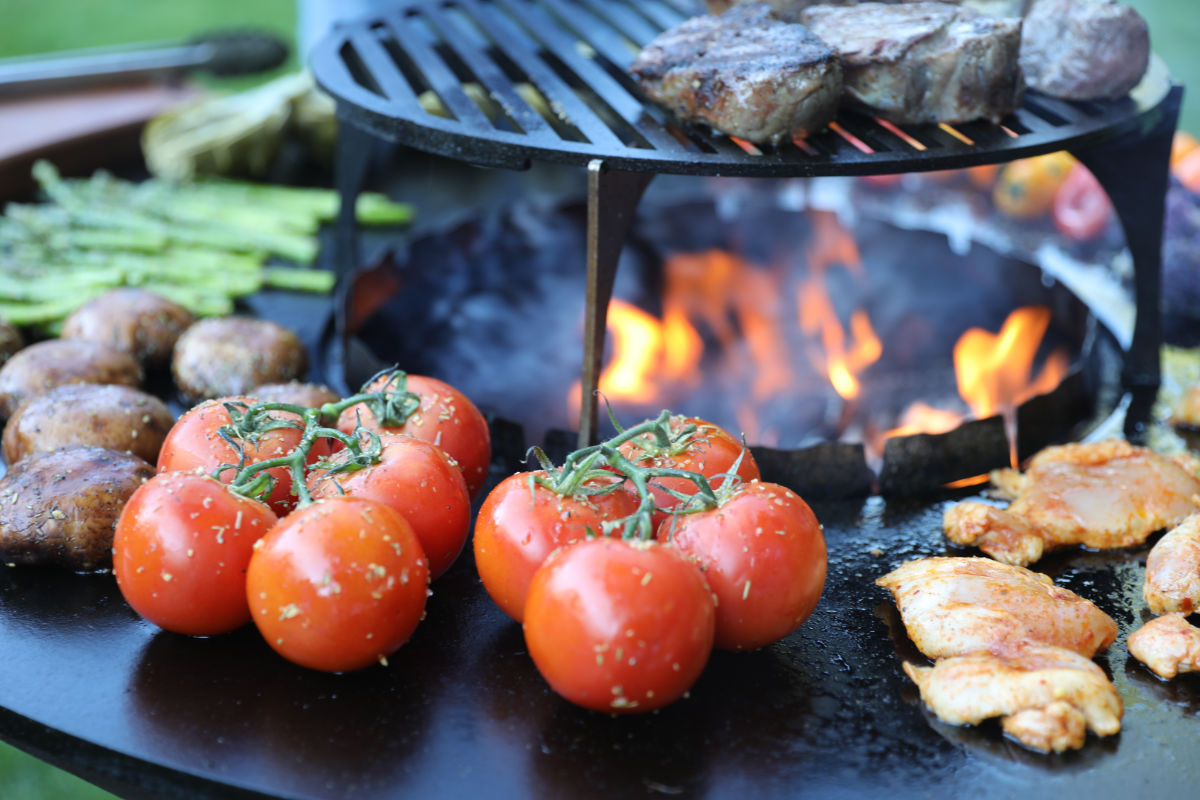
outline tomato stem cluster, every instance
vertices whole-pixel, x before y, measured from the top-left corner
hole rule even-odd
[[[672,412],[664,409],[659,416],[624,430],[609,413],[618,434],[603,442],[575,450],[565,457],[562,467],[555,468],[540,449],[533,448],[546,474],[545,478],[530,477],[532,493],[534,480],[558,494],[601,494],[620,489],[620,482],[588,483],[595,478],[618,474],[633,485],[639,499],[639,508],[631,516],[605,524],[605,533],[622,528],[622,538],[648,540],[654,537],[652,514],[658,508],[648,485],[654,478],[677,478],[687,480],[696,486],[696,493],[689,496],[662,486],[664,491],[684,503],[677,511],[691,511],[714,508],[720,504],[720,493],[731,491],[738,481],[736,473],[745,451],[738,458],[729,474],[723,474],[722,489],[714,488],[710,480],[700,473],[681,469],[638,465],[619,450],[621,445],[630,443],[652,458],[680,452],[692,442],[699,426],[690,423],[672,431]]]
[[[351,435],[334,428],[343,411],[361,403],[365,404],[384,427],[401,427],[420,406],[421,397],[407,390],[407,372],[392,368],[373,375],[357,394],[313,408],[282,402],[268,402],[249,405],[239,402],[224,403],[232,422],[219,428],[219,434],[240,456],[239,465],[226,464],[217,469],[213,478],[232,468],[237,471],[229,486],[236,494],[261,499],[270,493],[276,480],[266,471],[283,466],[291,472],[299,508],[314,502],[305,479],[311,452],[319,440],[333,440],[343,444],[349,455],[329,472],[342,473],[361,469],[378,463],[382,448],[380,437],[360,424]],[[303,431],[298,445],[287,455],[255,462],[247,462],[241,444],[243,440],[253,441],[266,432],[288,427]],[[387,381],[376,391],[367,391],[367,387],[386,374]],[[298,416],[300,421],[271,412],[283,412]]]

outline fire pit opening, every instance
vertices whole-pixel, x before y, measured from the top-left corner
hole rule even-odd
[[[946,235],[903,228],[855,214],[842,178],[817,186],[806,180],[660,178],[645,195],[617,272],[600,393],[622,426],[670,408],[740,431],[771,478],[819,496],[931,491],[1010,463],[1052,442],[1074,438],[1113,408],[1103,389],[1119,382],[1120,350],[1083,302],[1035,266],[979,245],[952,248]],[[520,428],[520,444],[540,444],[556,455],[573,447],[580,401],[586,207],[580,199],[552,203],[536,192],[417,237],[404,253],[368,274],[374,297],[382,286],[393,292],[355,332],[380,360],[449,379],[495,417]],[[600,434],[613,431],[604,414]]]

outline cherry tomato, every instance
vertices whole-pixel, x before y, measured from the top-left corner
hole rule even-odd
[[[537,569],[557,547],[583,539],[589,532],[600,533],[603,521],[625,518],[637,510],[638,502],[635,496],[621,489],[602,494],[561,495],[535,482],[531,493],[530,478],[547,477],[544,471],[520,473],[510,476],[495,487],[484,500],[476,520],[473,543],[476,566],[485,589],[500,608],[515,621],[522,622],[528,588]],[[602,485],[594,479],[584,487],[596,488]]]
[[[403,433],[428,441],[442,448],[455,460],[463,473],[471,496],[475,497],[485,483],[491,458],[490,432],[486,420],[476,406],[457,389],[435,378],[411,374],[406,376],[407,390],[421,396],[420,408],[401,427],[386,429],[379,425],[373,413],[363,403],[353,406],[343,412],[338,422],[339,430],[352,434],[360,417],[362,426],[378,433],[384,432]],[[384,375],[372,382],[366,390],[375,391],[385,386],[389,376]]]
[[[652,542],[633,542],[601,536],[566,546],[552,554],[534,575],[525,607],[524,634],[529,653],[541,674],[557,693],[583,708],[612,713],[644,712],[665,706],[682,696],[701,674],[711,653],[714,628],[714,599],[699,570],[675,549]]]
[[[1056,228],[1066,236],[1076,241],[1086,241],[1101,235],[1114,211],[1111,203],[1101,184],[1083,164],[1076,163],[1055,195],[1053,206],[1053,217]]]
[[[736,474],[746,481],[758,479],[761,475],[752,455],[742,442],[721,427],[697,418],[677,415],[670,418],[670,429],[675,435],[688,425],[696,425],[696,431],[667,450],[660,449],[651,435],[645,434],[621,445],[619,449],[624,456],[640,467],[676,469],[699,473],[709,479],[714,488],[721,485],[723,479],[713,477],[730,471],[740,455],[745,452]],[[656,529],[669,515],[669,510],[674,508],[681,502],[665,490],[670,489],[689,496],[697,491],[696,484],[686,478],[666,477],[652,479],[650,487],[656,505],[662,510],[654,513],[653,524]],[[637,491],[628,481],[625,486],[631,491]]]
[[[213,635],[231,631],[251,621],[246,598],[246,571],[254,543],[276,523],[277,517],[266,504],[231,493],[224,484],[208,476],[192,473],[159,473],[136,490],[123,508],[115,529],[113,549],[115,579],[125,599],[142,617],[167,630],[188,635]]]
[[[384,660],[408,640],[424,614],[428,585],[428,565],[411,526],[394,509],[370,499],[347,496],[324,499],[290,514],[263,537],[251,557],[245,587],[255,623],[269,645],[288,660],[313,669],[334,672],[356,670]]]
[[[828,562],[823,533],[814,513],[802,498],[783,486],[755,481],[740,485],[714,509],[679,515],[659,528],[658,540],[670,543],[697,562],[717,598],[715,647],[727,650],[757,649],[792,633],[813,611],[823,590]]]
[[[232,421],[224,403],[241,403],[249,406],[257,402],[254,398],[238,396],[207,400],[185,412],[167,434],[160,451],[157,466],[159,472],[193,472],[198,470],[210,475],[223,464],[237,465],[240,459],[237,451],[219,435],[218,430]],[[284,456],[293,451],[300,441],[302,433],[300,429],[283,428],[265,432],[257,440],[243,442],[244,453],[248,463]],[[276,481],[267,501],[278,516],[286,515],[295,505],[291,472],[284,467],[276,467],[266,470]],[[236,470],[229,469],[222,472],[219,478],[224,484],[232,481]],[[301,424],[298,416],[284,412],[272,412],[281,418],[292,419]],[[308,458],[310,463],[326,452],[315,448]]]
[[[1008,216],[1018,219],[1032,219],[1048,213],[1051,209],[1055,195],[1075,162],[1075,158],[1063,150],[1033,157],[1016,160],[1002,167],[993,191],[993,201],[998,210]]]
[[[338,496],[343,493],[379,501],[399,512],[412,527],[428,559],[431,578],[437,578],[449,568],[463,549],[471,528],[471,507],[465,479],[455,463],[444,451],[428,442],[404,434],[387,434],[381,437],[383,448],[378,464],[347,473],[331,474],[325,469],[317,469],[310,473],[308,484],[314,498]],[[333,466],[346,463],[348,451],[342,451],[329,458],[328,463]]]

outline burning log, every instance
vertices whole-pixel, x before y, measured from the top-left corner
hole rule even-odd
[[[890,438],[885,442],[883,464],[880,474],[880,493],[886,495],[913,495],[937,491],[949,484],[983,474],[992,469],[1010,466],[1009,444],[1003,420],[995,415],[987,419],[970,421],[949,432],[941,434],[920,434]]]
[[[869,495],[873,489],[875,476],[867,465],[864,448],[861,444],[832,442],[819,444],[796,450],[782,450],[754,445],[750,449],[759,467],[763,480],[786,486],[807,499],[841,499]]]

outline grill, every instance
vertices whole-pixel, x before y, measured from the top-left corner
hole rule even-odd
[[[1113,200],[1134,260],[1137,319],[1126,353],[1124,380],[1130,387],[1154,387],[1159,383],[1161,236],[1170,147],[1183,92],[1156,58],[1144,82],[1125,99],[1101,102],[1065,102],[1030,91],[1019,109],[999,123],[901,126],[843,109],[825,133],[775,147],[760,147],[681,122],[644,97],[625,70],[638,50],[661,31],[695,12],[690,0],[408,0],[381,16],[346,24],[315,49],[311,66],[317,81],[336,99],[344,130],[339,145],[338,182],[344,198],[357,196],[366,177],[372,137],[483,166],[525,169],[536,159],[585,166],[589,177],[589,223],[581,443],[594,437],[597,410],[593,393],[600,372],[607,310],[618,258],[642,192],[656,173],[726,176],[807,177],[953,169],[1066,149],[1092,170]],[[340,265],[347,277],[357,265],[352,215],[342,214]],[[334,368],[345,359],[344,311],[338,313],[341,356],[333,353]]]

